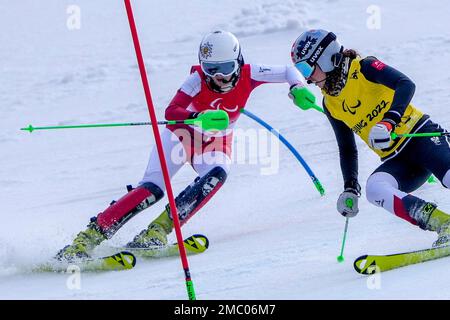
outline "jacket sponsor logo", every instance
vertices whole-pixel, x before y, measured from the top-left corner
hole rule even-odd
[[[344,112],[348,112],[355,116],[356,113],[356,109],[360,107],[361,106],[361,102],[358,98],[358,101],[356,105],[354,106],[348,106],[345,101],[345,99],[342,103],[343,110]]]
[[[378,60],[372,62],[371,66],[379,71],[383,70],[386,66],[384,63]]]
[[[431,137],[430,139],[434,144],[438,146],[441,145],[441,141],[440,141],[439,137]]]
[[[383,207],[384,205],[385,200],[383,199],[381,200],[375,200],[375,202],[378,206]]]
[[[221,100],[223,100],[223,98],[218,98],[211,102],[210,106],[214,109],[218,110],[222,109],[228,112],[236,112],[239,108],[239,106],[237,105],[233,108],[228,108],[222,105]]]

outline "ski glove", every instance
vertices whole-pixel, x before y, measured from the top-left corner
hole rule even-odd
[[[303,110],[307,110],[312,108],[317,110],[321,112],[323,112],[322,108],[321,108],[314,103],[316,99],[313,93],[308,90],[303,84],[295,84],[290,87],[290,91],[288,95],[293,101],[296,106]]]
[[[360,191],[361,187],[359,185],[357,181],[352,181],[345,189],[341,194],[338,199],[337,204],[337,211],[345,217],[352,217],[356,216],[359,211],[358,204],[358,199],[361,195]]]
[[[391,134],[393,127],[392,123],[385,120],[379,122],[372,127],[369,133],[369,142],[371,147],[375,149],[384,149],[389,147],[391,143]]]

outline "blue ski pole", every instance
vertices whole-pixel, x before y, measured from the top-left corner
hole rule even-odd
[[[307,172],[311,179],[314,185],[319,192],[322,197],[325,193],[325,190],[319,180],[312,171],[306,162],[295,148],[277,131],[267,123],[257,116],[249,111],[242,108],[240,112],[244,114],[258,123],[264,127],[277,137],[293,154],[301,164]]]

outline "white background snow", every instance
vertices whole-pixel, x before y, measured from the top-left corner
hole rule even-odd
[[[135,184],[141,179],[154,138],[149,127],[73,130],[26,133],[18,129],[31,123],[35,125],[149,121],[123,1],[53,0],[0,0],[0,149],[1,226],[0,231],[0,299],[187,299],[181,264],[178,258],[149,261],[140,260],[133,271],[81,274],[81,290],[68,290],[66,274],[36,274],[29,271],[32,266],[51,257],[85,227],[89,219],[125,193],[125,184]],[[350,221],[344,264],[337,263],[345,220],[336,212],[335,201],[342,188],[336,141],[326,118],[314,111],[304,112],[293,106],[287,97],[288,85],[263,85],[253,93],[246,107],[273,125],[297,148],[325,187],[327,195],[320,198],[302,167],[287,149],[281,146],[279,171],[273,175],[260,175],[262,165],[235,165],[223,189],[183,228],[183,234],[202,233],[207,234],[212,244],[206,253],[188,258],[198,299],[419,299],[450,298],[448,268],[449,258],[382,274],[376,289],[353,270],[353,259],[363,254],[381,254],[429,247],[435,238],[434,234],[423,231],[360,199],[360,215]],[[246,62],[273,64],[290,64],[290,45],[306,28],[325,28],[335,31],[344,47],[357,49],[364,55],[374,55],[409,75],[417,85],[414,103],[445,127],[449,128],[450,32],[448,17],[450,2],[442,0],[426,5],[420,0],[374,1],[339,0],[295,1],[260,0],[246,1],[177,1],[134,0],[133,5],[155,105],[161,120],[166,106],[197,60],[198,44],[204,34],[217,28],[227,29],[239,36]],[[159,214],[166,203],[165,199],[129,222],[107,245],[123,245]],[[438,184],[426,184],[416,194],[450,211],[449,193]],[[379,163],[377,158],[358,140],[360,155],[360,180],[362,185]],[[186,165],[173,180],[174,190],[179,192],[196,177],[193,170]],[[71,4],[81,8],[81,29],[70,31],[66,24],[70,15],[65,11]],[[380,10],[380,29],[369,29],[373,4]],[[242,116],[237,127],[260,129],[255,122]]]

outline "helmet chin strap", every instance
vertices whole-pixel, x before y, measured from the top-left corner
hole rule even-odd
[[[239,79],[240,75],[240,68],[236,73],[231,76],[229,80],[223,79],[219,80],[226,86],[222,87],[216,83],[215,82],[212,77],[208,76],[207,77],[207,83],[212,90],[217,92],[224,93],[232,90],[235,86]]]
[[[228,80],[227,80],[224,78],[220,80],[222,83],[227,84],[232,82],[233,81],[233,77],[229,77],[231,78]]]
[[[208,76],[207,79],[207,83],[210,88],[214,91],[221,93],[224,93],[230,91],[233,87],[233,85],[229,83],[233,82],[231,81],[227,81],[227,83],[223,83],[227,85],[226,86],[224,85],[223,87],[217,84],[212,78]]]

